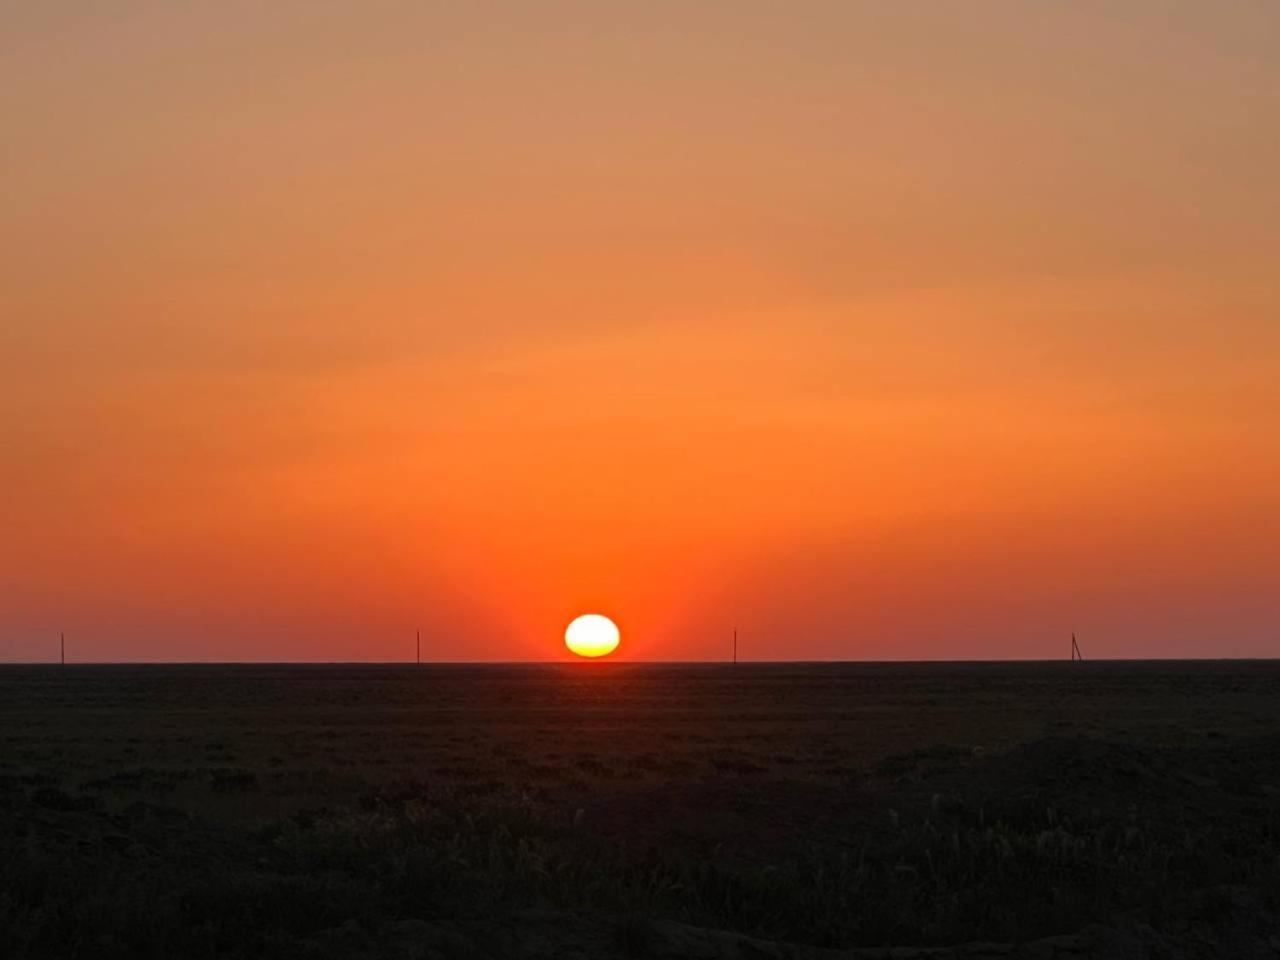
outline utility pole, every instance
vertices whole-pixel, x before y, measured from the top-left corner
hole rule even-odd
[[[1073,662],[1079,661],[1083,662],[1083,657],[1078,646],[1075,633],[1073,631],[1071,641],[1072,643],[1071,658]]]

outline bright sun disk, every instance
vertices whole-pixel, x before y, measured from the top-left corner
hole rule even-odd
[[[619,630],[612,620],[600,614],[584,614],[573,620],[565,630],[565,643],[568,649],[578,655],[591,658],[604,656],[616,650],[620,640]]]

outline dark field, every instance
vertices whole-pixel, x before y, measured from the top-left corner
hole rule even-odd
[[[603,664],[486,667],[98,666],[0,668],[0,957],[942,957],[1280,957],[1280,663],[1271,662],[678,666]]]

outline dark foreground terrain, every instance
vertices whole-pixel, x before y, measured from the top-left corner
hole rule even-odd
[[[1280,957],[1280,662],[1086,664],[690,666],[298,667],[0,667],[0,958],[684,957]]]

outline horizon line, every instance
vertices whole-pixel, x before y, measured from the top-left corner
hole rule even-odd
[[[529,666],[615,663],[627,665],[692,666],[800,665],[834,665],[965,664],[1106,663],[1251,662],[1280,662],[1279,655],[1251,657],[1094,657],[1087,660],[1075,660],[1059,657],[942,659],[938,658],[894,659],[754,659],[750,660],[700,659],[676,660],[652,659],[619,659],[605,658],[498,660],[291,660],[85,660],[62,662],[55,660],[0,660],[0,666],[342,666],[406,667],[457,666]]]

